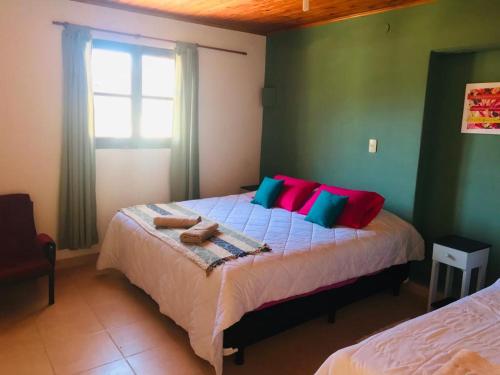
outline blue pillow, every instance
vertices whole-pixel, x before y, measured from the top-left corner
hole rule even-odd
[[[264,177],[263,181],[261,182],[253,200],[252,199],[251,203],[258,204],[266,208],[271,208],[281,191],[285,180],[278,180],[267,177]]]
[[[331,228],[336,222],[349,198],[350,197],[336,195],[326,191],[322,191],[313,205],[311,209],[305,218],[305,220],[310,222],[315,223],[327,228]]]

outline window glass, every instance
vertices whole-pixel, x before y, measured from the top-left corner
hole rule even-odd
[[[94,40],[91,65],[92,82],[94,98],[94,119],[96,142],[97,148],[116,147],[166,147],[172,133],[173,111],[173,98],[175,90],[175,62],[172,51],[148,47],[101,40]]]
[[[94,49],[92,52],[92,69],[93,91],[99,93],[118,94],[131,95],[132,65],[131,55],[125,52],[100,49]]]
[[[149,55],[142,55],[142,95],[145,96],[168,97],[173,97],[175,88],[175,70],[174,66],[175,64],[174,59],[165,57]]]

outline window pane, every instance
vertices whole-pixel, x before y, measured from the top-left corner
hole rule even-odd
[[[94,107],[95,135],[97,137],[103,137],[124,138],[131,137],[132,133],[131,108],[131,98],[94,95]]]
[[[141,136],[147,138],[165,138],[170,137],[172,132],[173,112],[173,103],[171,100],[151,99],[142,99],[141,130]]]
[[[171,58],[147,55],[142,55],[142,94],[145,96],[173,97],[175,88],[175,61]]]
[[[100,49],[93,49],[92,54],[92,72],[93,88],[94,92],[131,95],[131,75],[132,63],[130,54],[125,52]]]

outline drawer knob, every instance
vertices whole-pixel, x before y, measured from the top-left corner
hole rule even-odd
[[[455,257],[448,253],[447,256],[449,259],[454,260],[455,260]]]

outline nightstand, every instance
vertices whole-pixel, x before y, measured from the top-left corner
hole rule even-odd
[[[259,185],[247,185],[245,186],[241,186],[240,189],[243,192],[249,192],[256,191],[258,189]]]
[[[433,243],[433,258],[427,310],[430,311],[432,307],[444,305],[450,299],[454,267],[462,270],[462,281],[460,299],[469,293],[471,273],[473,269],[478,268],[478,276],[476,286],[476,291],[484,287],[486,269],[491,245],[457,236],[451,235],[439,239]],[[435,302],[437,291],[440,262],[447,265],[444,295],[445,300],[439,302]]]

